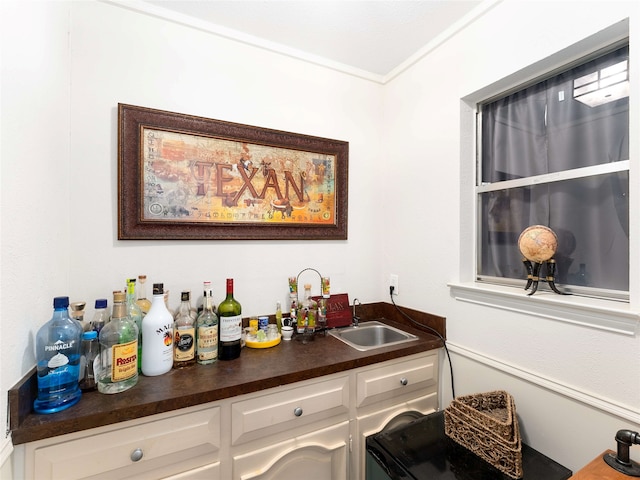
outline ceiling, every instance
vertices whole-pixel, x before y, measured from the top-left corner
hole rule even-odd
[[[145,0],[138,3],[155,14],[186,23],[196,22],[200,29],[206,24],[208,30],[276,51],[345,69],[353,69],[369,76],[384,78],[437,38],[464,21],[464,17],[481,4],[483,0]]]

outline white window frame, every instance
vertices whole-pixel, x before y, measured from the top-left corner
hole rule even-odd
[[[460,203],[461,239],[459,280],[448,284],[453,297],[460,301],[573,324],[615,333],[634,336],[640,333],[640,242],[634,239],[640,238],[640,136],[636,134],[630,135],[629,158],[630,271],[628,301],[586,297],[574,295],[561,296],[549,291],[540,291],[532,296],[527,295],[522,286],[495,285],[476,281],[478,227],[477,222],[477,156],[476,105],[485,100],[517,88],[547,73],[551,73],[584,57],[625,39],[629,40],[630,50],[635,52],[628,20],[614,25],[554,55],[461,99],[461,178]],[[630,74],[629,131],[640,132],[640,75]]]

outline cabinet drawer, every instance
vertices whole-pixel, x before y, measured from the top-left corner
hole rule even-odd
[[[401,396],[419,391],[421,395],[426,394],[428,388],[436,388],[438,372],[438,357],[436,352],[427,354],[421,354],[405,360],[370,368],[357,374],[356,386],[357,390],[356,401],[356,406],[360,407],[395,397]]]
[[[186,471],[185,468],[197,468],[216,462],[219,456],[220,440],[220,406],[172,416],[158,420],[152,420],[127,427],[69,440],[64,436],[59,437],[59,442],[52,444],[50,439],[43,445],[36,443],[33,451],[34,465],[33,478],[40,480],[49,479],[59,479],[70,480],[88,477],[101,478],[147,478],[146,473],[155,470],[155,476],[160,470],[164,476]]]
[[[345,375],[334,379],[305,383],[294,388],[283,388],[264,395],[233,403],[231,407],[232,415],[232,444],[236,444],[293,428],[343,413],[347,414],[349,410],[349,395],[348,391],[349,377]]]

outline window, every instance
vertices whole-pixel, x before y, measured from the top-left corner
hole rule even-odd
[[[478,249],[477,280],[494,283],[519,284],[527,277],[517,243],[520,233],[530,225],[543,224],[554,230],[558,237],[556,284],[573,293],[628,299],[629,281],[629,81],[629,50],[627,45],[596,57],[592,57],[548,78],[497,99],[482,103],[478,108],[479,142],[479,164],[476,190],[478,210]]]

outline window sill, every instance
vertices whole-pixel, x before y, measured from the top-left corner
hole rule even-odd
[[[551,292],[541,291],[532,296],[528,296],[522,289],[511,287],[472,283],[449,283],[451,294],[456,300],[544,318],[632,336],[637,334],[640,321],[640,312],[632,310],[628,303],[577,296],[561,296]]]

